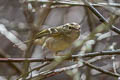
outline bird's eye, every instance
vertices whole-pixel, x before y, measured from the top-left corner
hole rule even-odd
[[[73,27],[69,27],[69,29],[73,29]]]

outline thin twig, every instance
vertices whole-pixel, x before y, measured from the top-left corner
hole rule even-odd
[[[101,22],[105,22],[108,23],[108,20],[107,20],[99,13],[97,9],[93,8],[95,7],[90,4],[92,3],[90,3],[86,0],[82,0],[86,5],[86,7],[87,5],[89,9],[98,17]],[[113,24],[111,29],[115,32],[119,34],[120,34],[120,29],[116,27],[115,27]],[[116,17],[118,17],[117,15]]]
[[[65,5],[78,6],[86,6],[83,2],[73,1],[51,1],[41,0],[37,0],[38,2],[43,3],[47,3],[52,2],[54,6],[55,5]],[[106,6],[119,7],[120,7],[120,4],[118,3],[110,3],[112,4],[104,3],[99,3],[95,4],[93,3],[90,5],[97,7]],[[27,0],[30,2],[35,2],[35,0]]]
[[[119,55],[120,53],[120,49],[113,51],[107,51],[95,52],[83,55],[83,57],[92,57],[105,55]]]
[[[69,58],[66,60],[75,60],[80,57],[82,58],[91,57],[99,56],[108,55],[120,55],[120,49],[113,51],[106,51],[96,52],[90,53],[86,53],[83,55],[73,55]],[[53,58],[47,58],[43,59],[35,58],[0,58],[0,62],[24,62],[25,60],[31,62],[41,62],[52,61],[55,59]]]
[[[33,44],[33,40],[35,35],[38,31],[41,26],[44,22],[50,10],[50,6],[53,4],[50,2],[46,4],[46,7],[39,8],[39,10],[35,13],[37,13],[37,17],[35,18],[33,14],[32,9],[29,9],[28,7],[28,3],[29,2],[25,1],[23,6],[24,8],[24,13],[26,18],[26,22],[27,21],[29,26],[31,29],[31,35],[29,36],[30,42],[28,43],[28,47],[26,51],[25,52],[25,58],[28,58],[32,56],[32,53],[35,47]],[[24,73],[28,72],[29,65],[29,61],[25,60],[27,61],[24,61],[24,67],[23,74],[26,74]],[[28,75],[24,75],[23,77],[24,80],[27,76]]]
[[[83,61],[84,64],[89,67],[96,70],[108,75],[116,77],[120,77],[120,75],[118,74],[113,73],[108,71],[95,66],[85,61]]]
[[[61,68],[56,69],[52,71],[39,73],[43,75],[43,77],[39,79],[46,79],[46,78],[54,76],[63,72],[77,68],[81,68],[85,66],[84,64],[75,64],[73,65]],[[96,58],[92,59],[91,59],[86,62],[93,63],[97,61],[102,60],[98,58],[94,59]],[[28,78],[28,80],[29,80],[29,79]]]
[[[18,80],[23,77],[23,76],[32,72],[35,70],[37,70],[49,64],[49,62],[44,62],[46,63],[42,64],[39,66],[35,68],[24,74],[23,74],[17,79],[15,80]]]
[[[97,19],[95,19],[92,12],[90,12],[92,11],[88,9],[90,8],[83,7],[85,8],[88,19],[87,20],[89,28],[89,31],[92,32],[94,30],[95,26],[95,22],[93,22]],[[86,80],[91,80],[91,68],[87,67],[85,72],[86,76]],[[94,40],[95,42],[96,43],[91,46],[93,48],[89,51],[91,52],[94,52],[94,50],[96,46],[97,40]]]
[[[33,27],[34,16],[31,10],[29,9],[28,8],[28,3],[29,2],[25,1],[22,3],[23,7],[24,12],[23,10],[25,17],[25,18],[29,27],[30,27],[31,31],[31,36],[29,36],[29,38],[31,41],[30,42],[27,46],[27,51],[26,49],[24,57],[27,58],[31,57],[33,49],[34,49],[33,45],[33,41],[31,39],[33,38],[35,33],[34,32],[34,27],[33,29],[34,25]],[[22,74],[24,74],[26,72],[28,72],[29,65],[29,61],[25,60],[24,62],[23,69],[23,73]],[[28,76],[26,75],[24,75],[23,78],[24,79]]]
[[[16,70],[17,73],[20,74],[22,73],[22,70],[15,64],[11,62],[7,62],[10,66],[11,67],[15,70]],[[4,58],[5,59],[9,57],[10,57],[10,56],[6,54],[3,50],[0,49],[0,57]]]

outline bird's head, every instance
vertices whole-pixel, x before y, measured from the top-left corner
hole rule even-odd
[[[63,27],[68,30],[75,31],[80,31],[81,26],[77,23],[73,22],[72,23],[68,23],[64,24],[64,26]]]

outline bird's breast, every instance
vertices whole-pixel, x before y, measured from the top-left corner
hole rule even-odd
[[[47,46],[49,50],[50,49],[52,51],[56,52],[64,50],[68,48],[68,47],[72,44],[68,42],[61,38],[61,39],[54,38],[56,39],[52,38],[50,38],[46,40],[46,48]]]

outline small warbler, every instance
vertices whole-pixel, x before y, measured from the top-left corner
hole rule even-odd
[[[54,55],[57,55],[57,52],[63,51],[64,50],[70,47],[73,42],[80,36],[80,25],[78,23],[72,22],[74,23],[67,23],[63,25],[56,27],[46,29],[42,30],[35,35],[34,43],[37,44],[42,45],[42,48],[46,48],[45,47],[52,51],[53,52],[55,52],[56,54]]]

